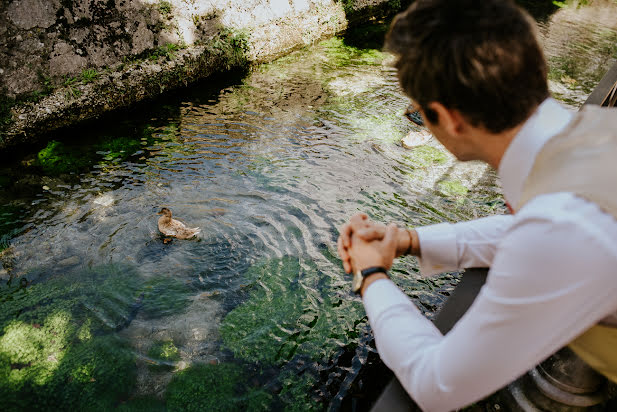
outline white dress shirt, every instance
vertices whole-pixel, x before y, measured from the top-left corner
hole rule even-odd
[[[487,281],[472,306],[445,337],[389,279],[377,280],[367,288],[363,300],[381,358],[424,411],[448,411],[465,406],[486,396],[515,379],[565,345],[604,317],[617,311],[617,221],[593,204],[570,193],[555,193],[539,196],[529,202],[514,215],[496,216],[455,224],[445,223],[417,228],[421,249],[420,270],[424,276],[469,267],[490,267]],[[508,148],[500,164],[499,173],[506,199],[513,205],[518,205],[523,184],[539,151],[548,140],[565,128],[572,118],[571,113],[550,98],[543,102],[521,129]]]

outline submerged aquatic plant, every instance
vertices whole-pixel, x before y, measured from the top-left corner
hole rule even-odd
[[[101,410],[110,408],[132,388],[135,374],[134,365],[134,355],[124,342],[111,336],[78,335],[78,330],[69,312],[58,310],[37,323],[14,321],[5,326],[0,341],[0,396],[4,406],[3,410],[30,410],[34,409],[57,410]]]
[[[37,157],[38,164],[43,168],[44,172],[52,175],[56,175],[66,173],[77,172],[91,165],[91,159],[81,151],[72,148],[59,141],[51,140],[47,146],[38,152]]]
[[[21,410],[34,408],[72,410],[109,410],[132,389],[135,379],[135,355],[124,341],[114,336],[113,332],[126,327],[140,310],[166,314],[182,310],[190,290],[188,286],[180,288],[181,283],[164,278],[144,282],[132,267],[104,265],[26,287],[11,285],[0,287],[0,301],[4,310],[0,313],[0,397],[7,406],[5,410]],[[177,360],[177,349],[165,343],[157,350],[159,358],[169,361]],[[160,287],[166,288],[166,293],[160,293]]]
[[[180,359],[180,352],[172,340],[168,340],[166,341],[159,341],[154,343],[149,349],[147,354],[149,358],[159,363],[149,365],[150,370],[161,371],[172,369],[174,368],[174,363]]]
[[[166,405],[169,411],[240,411],[246,409],[246,401],[240,396],[244,391],[242,368],[233,364],[226,364],[214,365],[208,364],[195,366],[177,373],[168,386],[166,394]]]
[[[338,300],[334,302],[327,298],[323,298],[318,290],[324,279],[314,263],[301,261],[298,257],[288,257],[273,259],[254,265],[247,274],[253,285],[247,301],[234,309],[224,319],[221,328],[221,334],[225,347],[229,348],[238,358],[270,364],[280,364],[285,363],[297,355],[307,356],[313,359],[328,359],[338,350],[350,342],[355,335],[356,320],[364,318],[363,310],[358,302]]]

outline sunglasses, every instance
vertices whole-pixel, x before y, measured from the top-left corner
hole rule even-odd
[[[404,114],[404,116],[406,116],[408,120],[420,126],[424,126],[424,121],[418,109],[415,108],[413,104],[410,104],[407,108]]]

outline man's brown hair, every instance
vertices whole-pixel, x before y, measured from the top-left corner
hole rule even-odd
[[[417,0],[404,12],[398,15],[392,24],[386,40],[387,48],[399,55],[396,65],[401,87],[413,100],[423,108],[428,120],[433,123],[437,122],[436,113],[428,110],[427,103],[438,102],[450,109],[458,109],[474,126],[482,126],[491,132],[497,133],[512,128],[526,120],[540,103],[549,96],[546,63],[541,49],[536,38],[534,23],[530,16],[510,0]]]

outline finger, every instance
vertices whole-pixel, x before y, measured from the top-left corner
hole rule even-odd
[[[394,251],[396,250],[398,229],[395,223],[390,223],[386,228],[385,233],[383,239],[383,244],[385,248],[389,251],[393,250]]]
[[[338,250],[339,255],[342,261],[343,266],[345,273],[349,273],[351,269],[350,260],[350,256],[347,250],[344,248],[341,237],[339,237],[337,242]]]
[[[360,212],[361,213],[357,213],[350,218],[349,223],[353,225],[363,225],[368,219],[369,221],[368,217],[369,216],[364,213]]]
[[[380,225],[372,225],[364,228],[358,229],[354,233],[361,238],[366,241],[380,240],[384,238],[385,232],[384,227]]]
[[[349,248],[351,245],[351,241],[352,227],[350,223],[346,223],[341,227],[339,236],[342,240],[342,244],[345,249]]]

